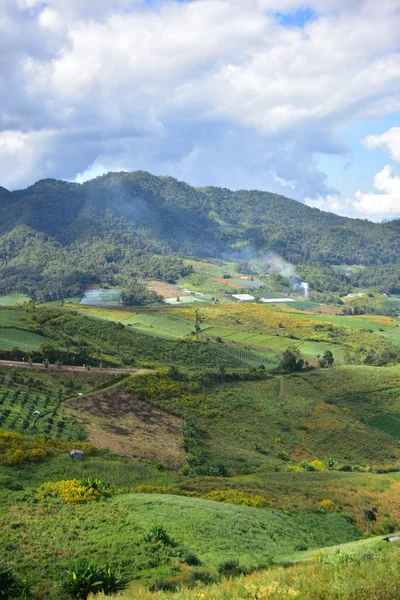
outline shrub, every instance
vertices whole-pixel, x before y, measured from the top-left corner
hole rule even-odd
[[[107,564],[103,567],[99,567],[95,560],[87,561],[78,560],[72,568],[66,571],[66,575],[65,580],[61,583],[60,588],[62,592],[72,598],[85,599],[90,595],[102,592],[106,595],[118,592],[126,587],[128,583],[127,579],[118,568],[114,568]]]
[[[228,576],[236,576],[244,573],[246,570],[239,566],[239,561],[235,559],[225,561],[218,566],[218,571],[221,575]]]
[[[232,490],[213,490],[202,496],[202,498],[218,502],[229,503],[258,508],[262,508],[270,506],[272,504],[265,498],[258,495],[252,496],[248,495],[241,491],[230,489]]]
[[[398,523],[396,519],[392,517],[386,517],[380,522],[379,527],[379,531],[380,533],[385,535],[393,533],[397,531],[398,529]]]
[[[80,480],[64,480],[57,482],[48,482],[41,485],[38,494],[38,500],[44,500],[50,498],[63,500],[68,504],[76,504],[85,503],[91,501],[96,501],[103,497],[106,498],[117,493],[117,489],[100,479],[87,478]]]
[[[361,553],[359,557],[361,561],[369,561],[377,559],[381,557],[382,551],[380,548],[374,547],[375,548],[370,548]]]
[[[325,464],[321,461],[316,459],[316,460],[311,461],[309,464],[311,467],[317,471],[322,471],[326,470],[326,468]]]
[[[149,533],[146,535],[145,540],[147,542],[157,542],[161,543],[166,546],[176,546],[176,544],[169,535],[166,530],[164,526],[160,524],[154,523],[151,528]]]
[[[308,548],[307,544],[303,543],[300,543],[296,545],[295,548],[296,551],[307,551],[308,549]]]
[[[285,450],[279,450],[278,454],[277,452],[277,457],[282,460],[286,462],[290,460],[290,458],[288,454]]]
[[[335,512],[338,508],[338,506],[330,499],[325,499],[319,502],[320,507],[324,509],[327,512]]]
[[[179,558],[181,562],[189,566],[199,566],[202,564],[199,558],[192,552],[186,548],[184,547],[179,547],[181,548],[177,548],[176,553],[177,557]]]
[[[0,599],[15,599],[24,600],[32,597],[29,584],[15,575],[12,569],[6,566],[2,563],[0,563]]]

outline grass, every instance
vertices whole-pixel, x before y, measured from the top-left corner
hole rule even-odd
[[[19,349],[24,351],[39,350],[43,344],[51,342],[50,338],[23,329],[8,327],[0,327],[0,350],[11,350],[17,347]]]
[[[0,296],[0,306],[14,306],[16,305],[25,303],[30,301],[30,297],[24,294],[13,294],[15,295],[10,295]]]
[[[19,571],[34,584],[38,598],[49,598],[55,595],[50,582],[59,580],[61,572],[70,565],[76,556],[96,558],[100,562],[110,561],[115,564],[122,559],[124,568],[130,578],[146,582],[174,574],[174,567],[167,561],[149,556],[149,549],[143,541],[154,522],[162,523],[174,540],[197,554],[208,568],[230,558],[239,558],[244,564],[257,565],[271,558],[271,553],[277,557],[293,553],[296,543],[307,541],[310,547],[344,542],[356,539],[357,533],[352,524],[339,514],[317,515],[286,515],[272,509],[255,509],[189,498],[164,495],[131,494],[118,496],[110,501],[71,506],[52,500],[36,502],[34,491],[27,488],[22,491],[1,491],[0,519],[2,535],[0,541],[1,552],[7,554],[9,564],[18,566]]]
[[[394,464],[400,457],[397,439],[368,422],[375,414],[396,414],[400,412],[399,396],[400,384],[398,368],[352,367],[348,366],[278,377],[271,377],[263,381],[226,382],[203,389],[200,395],[191,396],[178,390],[173,396],[164,394],[162,380],[158,389],[146,382],[146,376],[138,376],[130,379],[127,384],[132,392],[139,394],[141,399],[184,419],[191,419],[203,434],[204,451],[209,458],[225,465],[231,472],[240,473],[284,465],[278,454],[284,450],[292,461],[334,458],[337,462],[362,465],[377,464]]]
[[[147,531],[155,521],[162,523],[173,538],[183,545],[192,549],[207,566],[216,566],[224,561],[238,558],[239,552],[241,563],[247,566],[266,563],[272,557],[278,560],[291,556],[296,552],[295,547],[300,543],[305,543],[308,547],[313,548],[354,540],[358,538],[358,533],[347,519],[337,513],[323,515],[313,514],[296,514],[288,515],[270,508],[257,509],[191,498],[164,495],[128,494],[117,498],[116,502],[125,508],[126,512],[135,515],[135,520]]]
[[[119,596],[123,600],[197,600],[201,599],[212,600],[322,600],[397,600],[400,594],[400,587],[398,575],[399,544],[385,545],[377,540],[364,549],[360,546],[344,548],[338,553],[327,553],[318,560],[318,556],[312,561],[293,565],[288,568],[277,567],[237,578],[226,579],[208,586],[198,585],[193,589],[181,589],[176,593],[161,591],[155,594],[135,585]]]

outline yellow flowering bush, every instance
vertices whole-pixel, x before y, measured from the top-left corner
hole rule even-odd
[[[97,500],[101,497],[101,493],[93,488],[89,488],[85,486],[82,486],[79,480],[73,479],[75,480],[64,480],[57,482],[49,482],[41,485],[38,495],[38,500],[44,500],[48,498],[57,498],[62,500],[69,504],[74,504],[85,503],[93,500]]]
[[[92,501],[97,501],[102,497],[108,497],[119,492],[117,489],[100,480],[80,480],[74,479],[72,480],[64,480],[56,482],[48,482],[41,485],[37,496],[39,500],[52,499],[59,499],[71,505],[86,503]]]
[[[330,512],[335,512],[338,508],[338,506],[330,499],[325,499],[321,501],[320,500],[319,504],[325,511]]]
[[[258,508],[262,508],[271,506],[271,503],[265,498],[259,495],[251,496],[241,491],[231,489],[229,490],[215,490],[211,491],[206,494],[201,496],[201,498],[219,502],[229,503]]]
[[[46,448],[44,440],[37,438],[26,437],[13,432],[4,431],[0,431],[0,465],[9,466],[21,465],[26,462],[37,462],[42,460],[52,453],[52,449]]]
[[[317,471],[322,471],[326,470],[326,466],[325,465],[322,461],[315,459],[308,464]]]
[[[245,585],[246,594],[246,598],[253,600],[286,600],[290,598],[300,598],[300,592],[290,587],[282,586],[280,582],[271,581],[269,584],[259,585],[252,583]]]
[[[0,430],[0,465],[9,466],[21,465],[27,462],[38,462],[43,460],[54,453],[54,449],[68,452],[74,448],[82,450],[86,456],[92,455],[96,452],[96,448],[85,442],[62,442],[51,439],[47,439],[37,436],[24,436],[20,434],[8,431]]]

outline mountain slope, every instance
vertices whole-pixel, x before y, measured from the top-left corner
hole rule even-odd
[[[210,257],[239,259],[259,255],[271,249],[293,263],[384,265],[397,264],[400,253],[399,222],[377,224],[364,220],[351,219],[320,211],[285,197],[258,191],[233,191],[217,188],[195,188],[169,177],[157,177],[141,171],[129,173],[110,173],[81,185],[49,179],[40,181],[24,190],[10,192],[0,187],[0,276],[5,283],[0,293],[15,291],[32,294],[32,288],[48,287],[51,298],[77,292],[67,281],[76,281],[80,286],[90,282],[120,284],[132,277],[151,277],[156,262],[163,279],[163,271],[169,272],[169,280],[181,275],[182,267],[169,269],[170,258],[163,260],[159,268],[160,256]],[[55,295],[50,292],[53,285],[59,289]]]

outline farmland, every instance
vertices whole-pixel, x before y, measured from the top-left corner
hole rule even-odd
[[[400,489],[400,372],[394,356],[400,330],[397,319],[377,314],[348,316],[316,312],[318,307],[301,301],[285,306],[237,303],[223,290],[240,281],[232,266],[198,263],[195,272],[164,293],[169,294],[183,288],[204,294],[212,292],[219,301],[204,299],[197,303],[125,308],[77,305],[72,303],[4,307],[0,309],[0,350],[5,358],[18,352],[25,360],[25,369],[0,369],[0,422],[5,435],[23,434],[12,439],[12,452],[0,441],[0,552],[9,552],[8,563],[31,581],[37,599],[44,600],[58,595],[54,583],[77,556],[115,565],[122,560],[124,573],[137,584],[125,598],[148,597],[149,588],[190,584],[195,577],[209,582],[219,578],[218,568],[225,561],[238,561],[243,570],[309,558],[316,549],[359,540],[363,535],[388,533],[400,527],[400,512],[396,499]],[[44,482],[73,486],[84,478],[104,480],[117,488],[118,494],[104,501],[67,505],[52,497],[38,499],[38,491]],[[284,350],[294,347],[309,364],[304,371],[290,373],[278,369]],[[177,546],[162,549],[147,540],[154,525],[162,527]],[[144,372],[128,376],[90,370],[96,366],[145,367]],[[85,460],[70,461],[68,444],[85,445]],[[363,361],[375,351],[388,357],[386,366],[373,366]],[[333,353],[334,367],[318,368],[318,359],[328,351]],[[220,583],[236,599],[240,578]],[[61,364],[87,364],[87,371],[70,373],[61,369]],[[29,360],[44,362],[50,355],[57,366],[31,369]],[[249,581],[258,582],[257,577],[281,577],[273,570],[251,575]],[[202,563],[196,566],[185,563],[186,555]],[[373,510],[374,521],[366,520],[364,513]],[[7,341],[7,332],[18,332]]]
[[[87,374],[53,373],[49,374],[36,371],[27,371],[21,372],[2,368],[0,372],[0,422],[3,429],[29,434],[42,434],[63,440],[85,439],[86,433],[76,420],[59,408],[67,397],[85,393],[97,388],[110,384],[116,380],[115,376],[105,374],[91,373]]]

